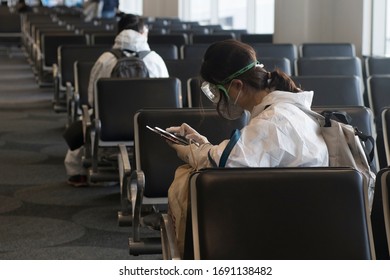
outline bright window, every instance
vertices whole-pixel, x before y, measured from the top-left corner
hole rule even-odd
[[[248,13],[247,5],[247,1],[221,0],[218,0],[218,23],[222,25],[225,29],[247,29],[247,11]]]
[[[133,1],[125,0],[119,0],[119,10],[125,13],[129,13],[134,14],[141,15],[143,14],[142,7],[142,0],[131,0]]]
[[[201,0],[181,0],[181,14],[178,16],[184,20],[193,21],[198,21],[205,24],[220,24],[227,29],[246,29],[251,33],[266,33],[271,34],[274,30],[274,0]]]

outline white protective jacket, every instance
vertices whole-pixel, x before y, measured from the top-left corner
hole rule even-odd
[[[319,125],[317,121],[298,108],[298,106],[303,107],[310,108],[313,96],[313,92],[307,92],[293,93],[281,91],[274,91],[267,95],[259,105],[255,106],[251,114],[250,121],[241,131],[241,136],[238,141],[234,146],[226,162],[226,167],[291,167],[328,166],[328,150],[321,133]],[[218,145],[214,145],[206,144],[201,146],[197,152],[195,158],[196,164],[190,159],[190,165],[201,167],[212,166],[208,158],[210,155],[212,159],[218,166],[222,153],[230,140],[225,140]]]
[[[113,54],[109,52],[104,52],[96,62],[91,71],[88,89],[88,101],[90,106],[93,107],[95,84],[98,79],[110,77],[117,60]],[[144,51],[150,51],[150,48],[147,42],[147,37],[133,30],[124,30],[116,36],[113,48],[125,49],[137,52]],[[156,52],[152,51],[143,58],[143,60],[148,70],[150,78],[158,78],[169,77],[168,71],[164,61]]]

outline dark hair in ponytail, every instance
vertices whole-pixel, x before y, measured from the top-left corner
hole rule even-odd
[[[204,80],[214,84],[219,84],[232,74],[257,60],[255,50],[249,45],[239,41],[231,39],[227,40],[219,41],[210,45],[206,51],[204,56],[200,74]],[[300,92],[301,90],[297,87],[292,79],[285,73],[279,69],[269,72],[258,64],[254,67],[240,75],[238,78],[257,90],[267,89],[294,92]]]
[[[269,72],[268,73],[268,86],[271,90],[275,90],[286,91],[297,93],[302,91],[288,75],[282,71],[278,69],[273,70],[275,71]]]
[[[302,91],[289,76],[284,72],[279,69],[275,69],[274,71],[270,72],[263,68],[257,66],[255,68],[240,76],[240,79],[245,82],[252,87],[259,90],[268,89],[271,91],[279,90],[280,91],[287,91],[296,93]]]

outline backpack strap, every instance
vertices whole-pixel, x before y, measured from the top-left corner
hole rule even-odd
[[[126,56],[123,52],[123,50],[119,49],[115,48],[117,49],[112,49],[108,51],[113,54],[117,59],[119,59]]]
[[[371,163],[372,162],[374,158],[375,142],[374,138],[370,135],[367,135],[362,132],[356,127],[354,127],[355,133],[358,137],[361,142],[364,149],[363,149],[365,153],[369,163]],[[371,150],[368,150],[366,143],[369,142],[371,143]]]
[[[346,112],[342,111],[324,111],[320,113],[325,117],[325,127],[329,127],[331,126],[331,122],[330,121],[332,117],[336,119],[339,122],[346,124],[351,124],[352,118]]]
[[[236,129],[233,132],[231,137],[221,156],[218,167],[225,167],[227,160],[233,148],[239,139],[241,135],[241,134],[240,130]]]

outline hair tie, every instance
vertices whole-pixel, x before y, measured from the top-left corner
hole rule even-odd
[[[272,80],[272,77],[271,72],[267,72],[268,79],[267,80],[267,85],[269,86]]]

